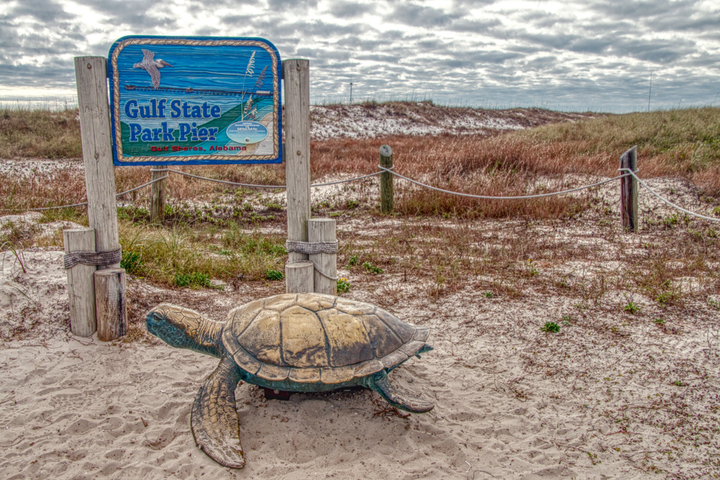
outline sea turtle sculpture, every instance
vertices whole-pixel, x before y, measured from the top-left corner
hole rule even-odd
[[[192,409],[191,426],[196,443],[208,455],[222,465],[232,468],[241,468],[245,465],[244,455],[239,439],[239,423],[236,415],[234,390],[241,381],[276,390],[299,392],[321,392],[352,386],[362,386],[376,391],[391,405],[410,412],[421,413],[430,411],[434,406],[431,402],[403,395],[395,390],[389,381],[388,373],[409,358],[433,349],[426,342],[430,329],[407,324],[388,312],[372,305],[328,295],[309,294],[284,294],[261,299],[233,309],[224,323],[209,320],[192,310],[165,303],[154,308],[146,316],[147,330],[174,347],[186,348],[221,358],[220,364],[200,388]]]

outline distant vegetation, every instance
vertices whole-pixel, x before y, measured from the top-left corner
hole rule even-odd
[[[56,111],[42,110],[0,109],[0,158],[46,158],[50,159],[69,158],[80,158],[82,154],[78,116],[78,109],[73,109]]]
[[[674,213],[663,218],[644,214],[642,256],[633,249],[619,253],[623,267],[594,276],[552,270],[559,261],[600,262],[608,259],[605,250],[556,237],[539,238],[533,222],[513,222],[513,235],[509,235],[507,222],[476,222],[482,218],[541,219],[574,218],[595,207],[601,217],[591,229],[621,252],[627,247],[607,202],[595,193],[527,201],[482,201],[433,192],[396,180],[395,214],[405,217],[384,235],[358,239],[357,232],[337,232],[342,245],[337,262],[353,273],[353,283],[394,274],[423,280],[417,291],[433,297],[466,288],[470,278],[489,301],[502,295],[519,296],[531,283],[538,292],[571,292],[595,303],[609,290],[639,292],[664,308],[682,304],[692,294],[674,279],[701,275],[708,282],[703,294],[717,294],[718,227]],[[399,136],[371,139],[337,139],[311,142],[312,180],[328,176],[345,178],[378,171],[379,147],[386,143],[393,147],[396,172],[445,189],[487,195],[516,195],[576,187],[597,178],[618,176],[619,154],[637,143],[641,176],[686,178],[701,187],[700,200],[717,207],[720,194],[720,108],[704,108],[618,115],[610,115],[489,136],[473,135]],[[278,289],[286,256],[283,231],[286,218],[281,195],[262,195],[256,191],[172,175],[168,179],[169,196],[164,226],[149,223],[149,189],[124,196],[118,211],[124,267],[135,276],[174,287],[217,288],[217,279],[231,285],[246,281],[264,282],[269,289]],[[0,112],[3,155],[60,158],[79,156],[70,146],[79,142],[75,112]],[[15,210],[83,202],[85,187],[81,168],[63,168],[51,173],[36,172],[27,176],[0,174],[0,209]],[[348,190],[332,192],[312,204],[313,217],[369,218],[380,215],[377,194],[369,182],[348,184]],[[284,165],[241,166],[176,166],[186,172],[236,182],[276,185],[285,183]],[[62,236],[40,237],[40,228],[16,223],[0,231],[0,243],[18,250],[34,245],[62,245]],[[122,191],[149,181],[150,167],[123,167],[115,170],[117,189]],[[63,219],[88,224],[84,208],[45,211],[42,222]],[[404,289],[393,287],[382,294],[388,303],[397,302]],[[632,311],[636,305],[629,297],[624,313],[642,316],[644,311]],[[44,149],[34,153],[27,153],[35,138]],[[435,216],[436,222],[417,221],[419,217]]]
[[[370,139],[334,139],[311,142],[312,178],[341,173],[359,175],[377,171],[379,146],[385,143],[392,145],[397,172],[443,188],[475,194],[504,196],[543,192],[558,188],[566,174],[613,176],[618,174],[618,158],[623,151],[637,143],[639,150],[639,165],[642,177],[670,176],[686,178],[699,186],[705,195],[720,196],[720,108],[702,108],[602,116],[493,135],[398,136]],[[557,218],[572,216],[588,207],[588,198],[564,196],[531,201],[479,201],[412,187],[398,180],[396,184],[396,211],[402,214],[460,216],[465,218],[500,217]],[[0,157],[76,158],[81,156],[77,110],[55,112],[45,111],[0,110]],[[75,173],[58,173],[56,182],[41,182],[36,178],[0,183],[0,208],[11,209],[65,204],[84,201],[83,180]],[[268,184],[284,184],[284,165],[263,166],[190,166],[181,168],[188,172],[229,181]],[[250,192],[172,175],[169,181],[172,202],[192,201],[223,193],[233,193],[240,200]],[[148,169],[144,167],[125,167],[115,170],[118,190],[130,188],[148,181]],[[236,207],[224,207],[227,216],[236,220],[261,221],[275,219],[277,210],[263,214],[244,209],[240,201]],[[176,221],[203,221],[210,217],[206,214],[174,208],[170,217]],[[143,191],[125,200],[146,202],[147,196]],[[542,111],[528,109],[525,115],[542,117]],[[563,184],[568,189],[576,184]],[[368,103],[368,109],[377,107]]]

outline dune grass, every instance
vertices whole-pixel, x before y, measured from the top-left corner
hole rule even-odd
[[[717,203],[720,192],[720,108],[702,108],[619,115],[612,115],[491,136],[388,137],[379,139],[339,139],[311,142],[312,180],[337,174],[360,175],[377,171],[379,146],[392,145],[397,172],[441,188],[483,195],[520,195],[576,187],[578,181],[588,183],[599,176],[616,177],[620,153],[633,145],[638,144],[640,177],[681,177],[697,184],[710,203]],[[281,236],[245,233],[266,222],[281,228],[285,219],[282,205],[264,202],[255,191],[170,175],[166,225],[149,225],[149,189],[125,196],[119,212],[124,260],[134,274],[168,285],[183,283],[205,285],[204,277],[232,282],[240,279],[265,281],[268,271],[281,271],[285,256]],[[376,253],[365,251],[359,264],[367,262],[387,272],[414,272],[419,277],[432,279],[432,293],[460,288],[467,273],[513,278],[521,282],[546,282],[548,288],[573,288],[595,292],[609,287],[607,283],[573,283],[565,279],[529,275],[538,263],[519,267],[518,260],[550,261],[559,253],[558,246],[545,248],[532,237],[491,253],[465,251],[465,244],[486,242],[469,228],[426,233],[447,252],[441,254],[430,244],[417,251],[435,252],[425,261],[407,263],[389,253],[399,244],[418,245],[415,227],[379,242]],[[453,196],[410,186],[396,179],[396,214],[407,217],[432,216],[470,222],[480,218],[498,218],[531,222],[538,219],[569,219],[593,207],[596,200],[593,193],[528,201],[484,201]],[[81,202],[85,200],[82,169],[65,168],[48,175],[0,176],[0,209],[22,209]],[[630,286],[623,275],[605,279],[671,303],[679,296],[666,282],[678,272],[668,272],[666,248],[659,249],[657,261],[631,272],[636,284]],[[707,261],[718,261],[712,250],[717,244],[717,231],[688,224],[682,229],[684,242],[667,244],[667,248],[685,248],[683,274],[701,271],[712,276]],[[261,184],[285,184],[284,165],[238,166],[190,166],[177,168],[194,174],[237,182]],[[313,206],[316,215],[379,215],[378,198]],[[125,190],[150,180],[149,167],[125,167],[116,169],[117,190]],[[87,224],[83,208],[44,212],[44,222],[62,219]],[[670,218],[642,227],[654,231],[681,227]],[[353,256],[353,238],[346,238],[342,255]],[[582,257],[583,251],[567,251],[567,256]],[[469,261],[469,257],[487,257],[488,262]],[[479,287],[500,289],[500,283]],[[453,231],[463,233],[455,241]]]
[[[0,109],[0,158],[46,158],[50,159],[67,158],[80,158],[82,154],[78,113],[78,109],[72,109],[56,111],[20,109]]]
[[[210,279],[219,279],[231,284],[240,281],[264,280],[268,271],[283,270],[286,253],[283,236],[244,232],[233,222],[223,229],[208,225],[201,227],[177,227],[169,228],[140,226],[123,220],[120,224],[120,241],[123,251],[123,267],[135,276],[146,277],[166,286],[210,287]]]

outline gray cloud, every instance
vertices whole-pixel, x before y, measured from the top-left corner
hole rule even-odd
[[[462,14],[451,12],[447,12],[442,10],[410,3],[410,4],[397,4],[391,15],[386,16],[386,20],[390,21],[403,23],[407,25],[418,27],[440,27],[448,24],[457,19],[461,18]]]
[[[330,6],[329,12],[336,17],[345,19],[350,18],[359,17],[367,13],[374,12],[376,7],[372,4],[366,4],[358,2],[333,2]]]
[[[24,0],[16,5],[10,12],[9,17],[13,17],[30,16],[39,21],[44,22],[55,22],[61,20],[65,20],[73,17],[66,12],[58,2],[51,0]]]
[[[650,71],[656,72],[651,103],[656,106],[698,103],[711,103],[720,88],[720,6],[693,0],[620,1],[610,0],[568,0],[559,11],[551,11],[552,4],[526,5],[521,9],[501,0],[456,0],[439,9],[414,0],[335,0],[323,3],[316,0],[170,0],[160,4],[139,0],[73,0],[106,19],[95,23],[73,13],[63,0],[25,0],[5,8],[0,17],[0,87],[24,87],[39,94],[46,88],[75,89],[72,55],[106,55],[113,40],[127,32],[160,35],[261,36],[276,44],[282,56],[311,58],[311,99],[347,99],[351,77],[354,97],[434,99],[439,102],[461,100],[467,104],[482,106],[540,105],[559,108],[624,110],[647,107],[647,90]]]

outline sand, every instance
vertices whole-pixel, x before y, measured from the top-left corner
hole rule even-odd
[[[720,473],[718,434],[720,430],[720,328],[719,295],[694,296],[681,308],[665,311],[653,300],[636,294],[632,300],[643,308],[639,316],[623,311],[627,293],[610,289],[593,301],[573,296],[549,295],[518,284],[523,296],[488,295],[471,287],[477,279],[468,279],[466,288],[434,297],[428,281],[400,274],[366,275],[360,270],[339,270],[354,285],[345,297],[377,304],[412,323],[430,327],[433,351],[408,361],[390,375],[398,388],[436,402],[433,412],[412,416],[389,409],[376,393],[362,390],[292,395],[289,401],[266,400],[260,388],[243,384],[236,390],[241,436],[248,464],[242,471],[219,467],[195,446],[190,429],[190,409],[198,388],[219,362],[215,358],[172,348],[144,332],[142,317],[148,309],[164,300],[193,308],[221,321],[232,307],[284,290],[283,282],[226,285],[226,290],[169,290],[129,278],[130,334],[122,340],[108,343],[70,335],[66,281],[60,249],[49,247],[0,254],[0,479],[156,479],[173,478],[304,479],[321,478],[360,479],[709,478]],[[595,233],[597,222],[607,218],[617,221],[617,201],[609,204],[611,218],[600,212],[573,222],[482,221],[472,227],[501,232],[496,238],[489,233],[485,248],[497,248],[523,224],[522,233],[547,244],[572,241],[578,248],[591,245],[600,253],[596,262],[558,261],[538,267],[541,275],[559,274],[587,278],[617,268],[618,248],[643,254],[637,243],[651,239],[620,233],[609,239]],[[453,222],[436,219],[368,219],[356,216],[338,219],[339,236],[370,246],[378,235],[388,236],[403,223],[436,222],[453,229]],[[708,214],[708,205],[699,206],[694,188],[685,182],[656,179],[647,183],[686,208]],[[673,212],[648,194],[639,197],[642,217],[663,219]],[[37,223],[40,214],[0,217],[0,230],[21,223]],[[682,278],[684,292],[696,294],[706,288],[701,278]],[[73,224],[60,222],[33,227],[49,237]],[[337,186],[317,190],[318,199],[351,194]],[[547,334],[539,328],[549,321],[563,324],[559,334]],[[599,188],[597,195],[615,200],[617,185]],[[579,177],[573,183],[588,183],[596,179]],[[369,179],[362,188],[376,188]],[[661,315],[665,324],[652,321]]]
[[[129,286],[132,324],[128,338],[108,344],[68,333],[68,303],[60,251],[37,247],[23,252],[22,263],[11,253],[5,253],[0,280],[0,448],[0,479],[178,478],[367,479],[618,478],[705,478],[719,472],[717,452],[720,370],[718,311],[703,302],[688,302],[680,319],[668,315],[662,328],[652,322],[654,305],[650,299],[634,298],[646,311],[639,318],[622,311],[622,293],[609,291],[598,304],[583,304],[580,298],[548,296],[526,291],[522,298],[489,297],[471,287],[433,299],[421,281],[391,274],[364,279],[359,272],[341,271],[354,285],[346,297],[381,305],[407,321],[432,328],[430,342],[436,349],[408,362],[390,374],[398,388],[436,402],[435,410],[423,415],[398,415],[373,392],[363,390],[291,395],[290,401],[266,400],[258,387],[241,384],[236,392],[241,434],[248,464],[242,471],[219,467],[195,446],[190,429],[190,408],[198,388],[219,362],[215,358],[170,347],[143,332],[141,313],[163,300],[190,306],[220,321],[231,307],[283,290],[281,286],[246,285],[225,291],[164,290],[131,278]],[[573,318],[557,335],[541,332],[540,326],[571,313]],[[555,229],[553,234],[588,242],[589,236]],[[340,226],[362,232],[371,230],[357,219]],[[392,221],[374,224],[371,229],[394,228]]]

